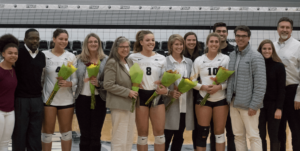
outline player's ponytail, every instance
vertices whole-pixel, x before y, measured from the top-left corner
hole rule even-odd
[[[134,46],[133,50],[134,48],[134,53],[141,52],[142,50],[143,49],[141,43],[140,45],[140,41],[142,41],[145,35],[149,34],[153,34],[151,31],[147,30],[142,30],[138,32],[137,31],[136,37],[136,41],[134,45]]]

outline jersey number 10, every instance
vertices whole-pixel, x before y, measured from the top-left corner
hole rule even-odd
[[[216,75],[218,71],[218,68],[208,68],[208,75],[212,75],[212,71],[214,76],[215,75]]]

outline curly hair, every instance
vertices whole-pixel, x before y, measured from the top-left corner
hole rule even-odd
[[[6,49],[10,47],[14,47],[18,49],[19,42],[18,39],[11,34],[4,34],[6,35],[2,35],[0,38],[0,51],[1,53],[5,51]]]

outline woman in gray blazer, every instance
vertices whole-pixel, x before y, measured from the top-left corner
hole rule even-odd
[[[100,38],[95,33],[89,33],[86,37],[83,43],[82,52],[78,57],[77,62],[77,68],[78,68],[76,72],[78,80],[78,83],[75,94],[75,105],[76,113],[81,134],[80,139],[80,151],[101,151],[101,145],[100,141],[101,133],[102,128],[106,114],[105,92],[103,89],[103,82],[98,79],[103,76],[103,70],[106,63],[108,57],[104,54],[102,49],[101,42]],[[93,78],[86,82],[83,82],[88,78],[88,74],[86,68],[92,63],[98,63],[99,59],[101,62],[99,72],[96,78]],[[89,83],[93,84],[96,88],[95,95],[96,103],[94,109],[91,109],[91,92],[90,88]]]
[[[192,60],[183,56],[184,40],[179,34],[174,34],[169,37],[168,46],[168,50],[170,55],[166,57],[166,64],[163,69],[163,72],[169,70],[177,70],[181,74],[181,78],[179,79],[173,84],[169,88],[170,92],[169,95],[164,97],[164,102],[166,106],[169,104],[172,98],[177,98],[168,109],[166,112],[165,130],[164,131],[166,139],[165,147],[165,151],[167,151],[172,138],[173,138],[171,147],[171,151],[180,151],[184,140],[183,137],[184,130],[194,130],[194,119],[193,96],[193,90],[191,90],[186,93],[182,94],[175,89],[174,90],[174,86],[178,86],[178,85],[183,77],[188,78],[190,77],[192,66]]]
[[[130,43],[128,39],[122,36],[117,38],[113,44],[110,55],[104,70],[104,87],[107,91],[107,100],[106,107],[111,109],[111,114],[112,124],[112,128],[111,151],[131,151],[133,142],[134,131],[135,123],[135,113],[130,112],[131,107],[132,103],[132,98],[137,98],[138,92],[131,90],[132,85],[131,80],[129,73],[129,70],[133,63],[132,61],[127,59],[130,49]]]

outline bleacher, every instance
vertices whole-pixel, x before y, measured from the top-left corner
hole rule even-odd
[[[76,55],[77,55],[81,54],[82,50],[83,41],[77,40],[73,40],[75,41],[69,41],[67,47],[64,49],[66,50]],[[167,46],[168,42],[166,41],[160,41],[162,42],[155,41],[155,46],[154,51],[165,56],[169,55],[168,54],[168,48]],[[53,49],[54,45],[52,40],[50,41],[45,40],[42,40],[40,41],[39,50],[42,51],[50,49]],[[103,52],[107,55],[109,55],[113,44],[113,41],[104,41],[106,42],[101,41]],[[130,41],[130,51],[133,51],[135,41]],[[204,49],[204,43],[200,41],[199,40],[200,48]],[[23,40],[19,40],[19,46],[24,45],[24,41]]]

